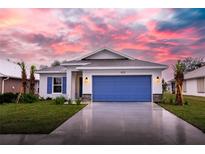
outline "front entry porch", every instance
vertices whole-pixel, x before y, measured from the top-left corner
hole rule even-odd
[[[71,83],[71,90],[72,88],[71,93],[71,99],[78,99],[82,97],[82,87],[83,85],[82,72],[78,71],[72,71],[71,74],[72,78]]]

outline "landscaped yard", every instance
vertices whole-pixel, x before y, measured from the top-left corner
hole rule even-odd
[[[185,105],[181,106],[175,105],[168,103],[160,103],[160,105],[169,111],[188,122],[202,130],[204,133],[205,131],[205,99],[204,97],[188,96],[184,96],[184,99],[188,101],[188,105]]]
[[[43,101],[29,104],[14,104],[16,103],[4,104],[0,105],[0,134],[17,134],[21,133],[22,134],[46,134],[51,132],[61,124],[77,112],[82,109],[86,105],[56,105],[50,101]]]

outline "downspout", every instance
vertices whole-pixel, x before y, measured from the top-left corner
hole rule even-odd
[[[5,81],[9,79],[9,77],[8,77],[2,80],[2,94],[4,94],[4,85]]]

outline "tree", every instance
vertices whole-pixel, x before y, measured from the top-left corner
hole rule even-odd
[[[199,68],[203,66],[205,66],[205,63],[204,58],[197,58],[187,57],[189,58],[185,58],[184,61],[183,59],[181,63],[184,65],[185,65],[185,72],[189,72]]]
[[[164,79],[162,79],[162,91],[163,93],[167,91],[167,86],[168,86]]]
[[[35,92],[35,75],[34,75],[36,68],[33,64],[30,69],[30,87],[29,92],[32,94],[36,93]]]
[[[25,64],[24,62],[19,62],[18,64],[21,68],[21,73],[22,87],[22,92],[25,94],[26,93],[27,81],[26,69]]]
[[[174,75],[176,87],[177,92],[176,93],[176,103],[179,105],[183,105],[183,100],[182,89],[184,77],[185,66],[184,63],[182,63],[179,59],[175,65],[173,65]]]
[[[60,66],[60,61],[56,60],[50,65],[53,66]]]

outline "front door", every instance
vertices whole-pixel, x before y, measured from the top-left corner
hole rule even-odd
[[[80,77],[79,80],[79,97],[82,97],[82,85],[83,81],[82,83],[82,77]]]

